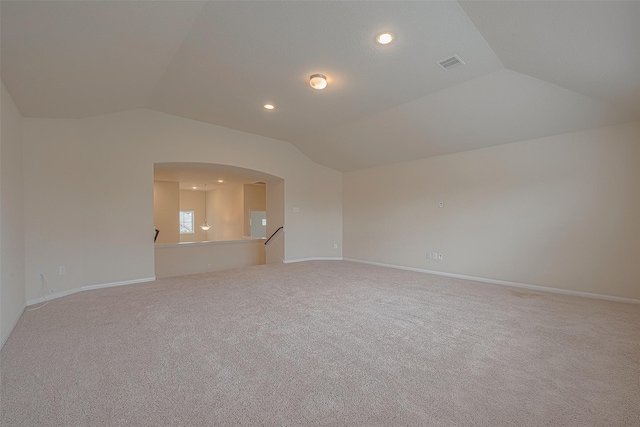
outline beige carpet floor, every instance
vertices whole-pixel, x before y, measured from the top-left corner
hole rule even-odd
[[[528,426],[640,426],[640,306],[530,291],[341,261],[262,266],[160,280],[156,282],[84,292],[55,300],[40,310],[25,313],[1,352],[1,426]]]

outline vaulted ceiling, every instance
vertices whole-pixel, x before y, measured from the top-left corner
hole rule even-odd
[[[137,108],[147,108],[290,142],[316,162],[344,171],[468,150],[640,119],[640,2],[505,1],[437,2],[258,2],[129,1],[1,1],[1,77],[24,117],[79,118]],[[324,91],[313,90],[308,83],[310,74],[325,73],[330,84]],[[437,63],[456,54],[465,64],[445,72]],[[375,43],[376,33],[391,31],[396,39],[386,47]],[[272,112],[262,108],[266,102],[277,106]]]

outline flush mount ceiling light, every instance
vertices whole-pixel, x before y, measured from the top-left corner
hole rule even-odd
[[[225,182],[221,179],[217,180],[218,183],[222,183]]]
[[[310,78],[309,83],[312,88],[317,90],[321,90],[327,87],[327,80],[325,76],[321,74],[314,74],[310,76]]]
[[[210,229],[212,227],[208,224],[207,219],[206,209],[207,201],[207,186],[205,183],[204,187],[205,197],[205,207],[204,211],[205,217],[203,224],[199,227],[203,230],[206,231]]]
[[[270,104],[265,104],[264,107],[266,110],[272,110],[276,107],[274,105]]]
[[[379,44],[384,45],[388,44],[392,42],[394,38],[393,34],[386,32],[379,34],[376,38],[376,40]]]

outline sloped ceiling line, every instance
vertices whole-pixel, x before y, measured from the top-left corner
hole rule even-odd
[[[640,37],[640,2],[523,2],[519,1],[425,2],[45,2],[1,1],[1,77],[25,117],[80,118],[142,107],[289,142],[316,162],[337,170],[345,171],[451,153],[640,119],[640,51],[635,47]],[[330,77],[329,87],[321,92],[308,88],[308,76],[318,71]],[[444,72],[436,61],[458,54],[466,64]],[[375,35],[385,29],[397,35],[389,46],[376,45]],[[274,111],[264,111],[263,103],[275,104]]]

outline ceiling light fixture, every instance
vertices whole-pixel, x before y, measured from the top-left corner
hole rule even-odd
[[[273,110],[275,108],[274,105],[270,104],[265,104],[264,107],[266,110]]]
[[[384,45],[388,44],[392,42],[394,38],[393,34],[387,32],[379,34],[376,38],[376,40],[379,44]]]
[[[217,180],[218,183],[222,183],[225,182],[221,179]]]
[[[317,90],[321,90],[327,87],[327,80],[325,76],[321,74],[314,74],[310,76],[310,78],[309,83],[312,88]]]
[[[204,214],[205,218],[203,224],[199,227],[203,230],[206,231],[210,229],[212,227],[208,224],[207,219],[206,209],[207,203],[207,188],[206,190],[207,185],[206,184],[204,185],[205,189],[204,188],[205,196],[205,205]]]

